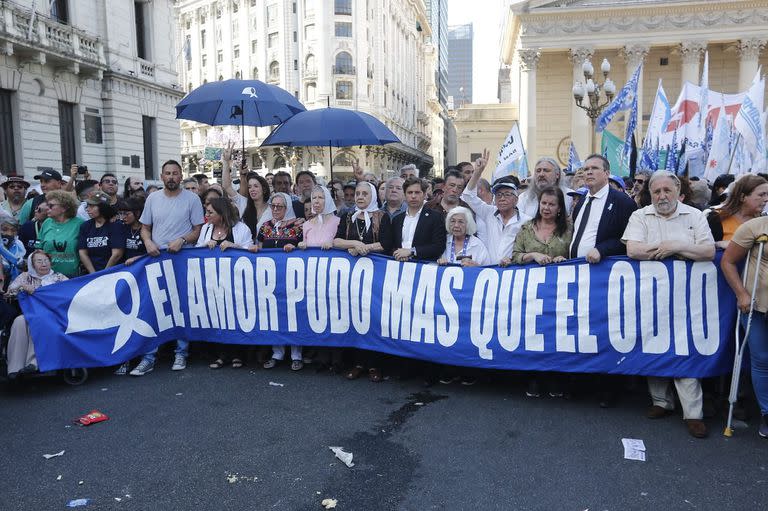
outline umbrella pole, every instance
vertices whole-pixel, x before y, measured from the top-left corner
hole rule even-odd
[[[329,140],[329,148],[330,168],[330,177],[332,181],[333,179],[333,164],[332,147]]]
[[[244,102],[245,101],[241,100],[241,124],[242,146],[242,157],[245,158],[245,141],[244,120]],[[238,171],[240,170],[239,168]]]

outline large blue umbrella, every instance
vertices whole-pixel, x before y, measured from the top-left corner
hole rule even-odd
[[[369,114],[354,110],[328,107],[298,113],[277,127],[263,142],[261,146],[328,146],[330,151],[332,147],[341,147],[371,145],[381,145],[401,142],[397,136],[381,122]],[[331,175],[333,175],[333,157],[331,153]]]
[[[176,105],[176,118],[199,122],[213,126],[218,125],[264,126],[280,124],[306,108],[291,94],[279,87],[256,80],[236,80],[232,79],[204,84],[191,92]],[[243,131],[243,150],[244,148],[244,129]]]

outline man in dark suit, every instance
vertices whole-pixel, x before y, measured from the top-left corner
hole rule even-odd
[[[407,208],[405,212],[398,215],[392,220],[391,228],[382,230],[381,237],[381,242],[386,252],[394,256],[398,261],[419,260],[429,260],[436,261],[442,254],[445,249],[446,239],[446,232],[444,222],[440,214],[427,208],[424,203],[427,187],[426,181],[411,176],[403,184]]]
[[[574,234],[570,249],[570,258],[583,257],[590,263],[598,263],[605,257],[626,254],[626,248],[621,239],[630,217],[637,207],[635,203],[626,193],[612,189],[609,185],[610,164],[606,158],[598,154],[592,154],[584,162],[585,183],[589,191],[582,201],[573,209]]]
[[[574,235],[570,249],[570,258],[584,257],[588,263],[596,264],[606,257],[626,254],[626,247],[621,240],[630,218],[637,206],[633,199],[621,191],[609,187],[610,165],[606,158],[598,154],[592,154],[584,161],[585,181],[588,192],[574,209],[572,214],[574,222]],[[613,408],[618,400],[623,381],[615,376],[601,375],[596,379],[599,390],[599,404],[601,408]]]

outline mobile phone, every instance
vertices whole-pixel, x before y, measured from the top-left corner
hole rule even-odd
[[[88,170],[87,166],[78,166],[77,169],[77,173],[79,174],[84,175],[86,174]]]
[[[456,256],[456,261],[460,261],[464,259],[472,259],[472,255],[460,255]]]

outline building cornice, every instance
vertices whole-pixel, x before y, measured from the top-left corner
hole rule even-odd
[[[608,6],[543,9],[516,13],[522,46],[527,46],[527,40],[550,39],[554,37],[572,38],[581,36],[594,37],[598,35],[602,38],[619,37],[629,33],[649,34],[660,33],[678,34],[682,31],[689,32],[699,32],[712,35],[712,40],[717,40],[718,33],[737,27],[750,27],[764,34],[768,20],[768,0],[751,1],[709,2],[696,2],[664,4],[655,4],[651,6],[617,4],[614,9]]]

